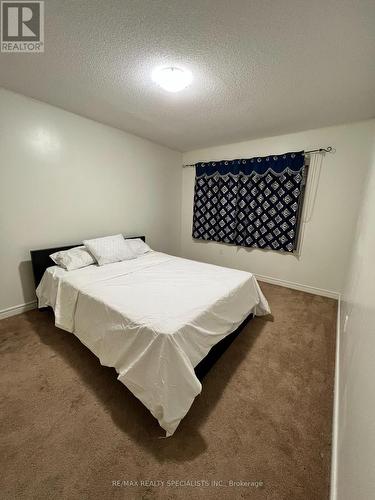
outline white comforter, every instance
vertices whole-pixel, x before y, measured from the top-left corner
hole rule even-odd
[[[173,434],[182,419],[188,411],[194,399],[201,391],[201,385],[193,369],[206,355],[212,346],[237,328],[250,313],[257,315],[269,314],[270,310],[254,276],[249,273],[179,258],[156,252],[151,252],[136,259],[99,267],[94,265],[68,272],[56,266],[47,269],[37,290],[40,308],[49,305],[54,309],[56,326],[73,333],[99,358],[102,365],[114,367],[119,374],[118,378],[149,410],[169,436]]]

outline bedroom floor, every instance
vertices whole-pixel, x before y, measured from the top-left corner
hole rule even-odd
[[[156,498],[233,499],[242,498],[284,500],[328,500],[329,490],[335,337],[337,303],[333,300],[275,286],[260,283],[273,311],[273,318],[254,318],[205,378],[202,392],[172,438],[160,439],[162,433],[156,422],[139,401],[118,381],[114,370],[100,365],[96,357],[73,336],[54,327],[52,313],[33,311],[0,321],[1,345],[0,397],[1,415],[0,491],[3,499],[21,498],[50,499],[149,499]],[[231,486],[210,483],[231,480],[264,482],[257,488],[251,485]],[[185,484],[177,487],[166,481],[202,481],[203,486]],[[164,481],[164,486],[146,484],[140,485],[141,481]]]

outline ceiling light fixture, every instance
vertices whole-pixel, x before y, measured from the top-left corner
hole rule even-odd
[[[190,71],[186,70],[176,67],[164,67],[162,68],[157,68],[153,71],[152,76],[153,81],[165,90],[169,92],[177,92],[182,90],[188,86],[192,81],[192,75]]]

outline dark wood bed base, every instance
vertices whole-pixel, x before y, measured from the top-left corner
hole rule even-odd
[[[195,373],[200,382],[209,371],[216,362],[224,353],[241,332],[248,322],[254,317],[251,313],[241,324],[235,331],[228,335],[212,347],[208,354],[205,356],[195,368]]]
[[[213,346],[209,352],[195,368],[195,372],[198,379],[202,380],[207,373],[240,333],[244,327],[254,315],[250,314],[237,329]],[[77,244],[75,245],[68,245],[60,247],[37,250],[31,250],[30,252],[33,272],[34,276],[35,288],[39,285],[45,271],[49,267],[55,264],[49,256],[53,253],[82,245],[83,244]],[[132,239],[139,238],[145,241],[145,236],[124,237],[127,239]]]

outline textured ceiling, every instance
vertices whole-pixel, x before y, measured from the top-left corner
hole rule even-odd
[[[46,0],[45,54],[0,54],[0,86],[141,136],[182,151],[223,143],[279,134],[375,117],[375,0],[102,0]],[[194,75],[193,85],[180,93],[170,94],[155,86],[151,79],[151,69],[162,64],[187,66]]]

